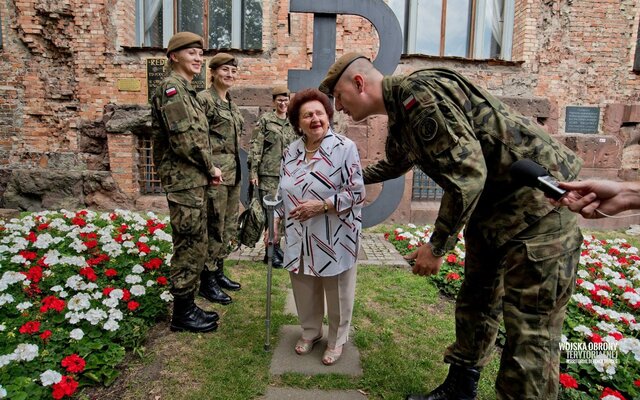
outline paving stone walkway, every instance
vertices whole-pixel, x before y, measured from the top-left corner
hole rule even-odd
[[[356,346],[350,341],[346,343],[340,360],[333,366],[322,365],[321,358],[326,346],[326,339],[322,339],[309,354],[302,356],[295,354],[294,347],[301,334],[301,328],[297,325],[287,325],[282,327],[279,333],[279,342],[272,344],[272,359],[269,373],[273,376],[277,376],[287,373],[298,373],[310,376],[325,374],[341,374],[358,377],[362,376],[363,372],[360,360],[360,354]],[[389,242],[385,240],[383,234],[371,233],[365,233],[362,238],[361,249],[358,260],[358,264],[375,266],[408,267],[407,263]],[[257,400],[300,400],[304,399],[325,400],[366,400],[368,396],[356,390],[310,390],[295,388],[269,387],[264,395]],[[243,247],[230,255],[229,259],[257,261],[261,261],[264,256],[264,246],[262,241],[253,248]],[[288,289],[284,312],[288,314],[297,315],[292,289]],[[324,337],[327,337],[327,326],[324,326]]]

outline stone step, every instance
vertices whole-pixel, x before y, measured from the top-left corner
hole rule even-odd
[[[297,354],[294,349],[296,342],[300,338],[302,331],[300,325],[286,325],[281,328],[279,336],[279,341],[273,352],[270,369],[270,374],[276,376],[288,373],[299,373],[304,375],[337,374],[342,374],[357,377],[362,376],[363,372],[360,360],[360,355],[358,349],[349,340],[344,346],[342,355],[339,361],[335,364],[331,366],[326,366],[321,362],[322,356],[327,345],[327,335],[328,327],[323,325],[323,339],[318,342],[310,353],[302,356]]]
[[[367,396],[355,390],[308,390],[293,388],[287,388],[269,387],[265,395],[256,399],[261,400],[306,400],[310,399],[317,400],[366,400]]]

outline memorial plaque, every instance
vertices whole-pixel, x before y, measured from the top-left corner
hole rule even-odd
[[[146,59],[148,97],[148,101],[150,102],[156,88],[165,77],[168,76],[167,65],[168,58],[164,57],[162,58],[150,58]],[[206,62],[204,62],[200,74],[196,75],[191,83],[197,92],[206,89]]]
[[[599,107],[566,106],[565,133],[584,133],[588,134],[593,133],[598,133],[599,119],[599,115],[600,111]]]
[[[119,91],[136,91],[136,92],[141,90],[141,83],[139,79],[133,78],[123,78],[117,80],[117,86]]]

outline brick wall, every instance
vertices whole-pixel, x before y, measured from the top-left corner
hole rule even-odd
[[[109,154],[104,163],[91,163],[78,145],[82,140],[82,127],[101,120],[108,104],[145,104],[147,97],[145,58],[165,56],[161,49],[135,49],[135,2],[131,0],[60,0],[54,1],[22,0],[18,2],[0,2],[0,11],[4,44],[0,56],[0,198],[11,170],[23,168],[75,169],[102,168],[111,172],[120,189],[134,200],[138,195],[135,143],[135,135],[107,134]],[[543,99],[548,108],[533,114],[548,130],[577,151],[586,161],[585,175],[638,179],[638,130],[640,101],[638,75],[632,72],[640,7],[637,0],[585,0],[561,1],[516,0],[513,62],[477,61],[419,56],[403,57],[395,73],[405,73],[422,67],[441,66],[457,69],[498,96],[520,99]],[[288,1],[263,0],[263,51],[246,53],[231,50],[240,60],[240,75],[234,94],[238,99],[247,120],[247,133],[258,114],[269,108],[268,87],[286,82],[287,69],[310,69],[313,51],[313,16],[306,14],[288,14]],[[374,57],[378,50],[375,30],[367,20],[356,16],[337,16],[337,54],[357,50]],[[385,119],[377,118],[360,124],[351,124],[343,120],[336,121],[357,143],[365,164],[379,159],[384,153]],[[565,107],[569,105],[598,106],[601,111],[600,133],[594,135],[564,134]],[[402,204],[394,216],[398,220],[412,219],[409,174]],[[119,90],[119,81],[140,82],[140,90]],[[371,188],[371,198],[377,189]]]

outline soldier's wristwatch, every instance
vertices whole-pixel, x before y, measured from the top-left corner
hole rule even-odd
[[[325,215],[328,211],[328,205],[326,201],[324,200],[322,200],[323,204],[323,208]]]
[[[446,251],[444,249],[436,247],[432,244],[431,245],[431,250],[432,254],[436,257],[443,257],[446,253]]]

